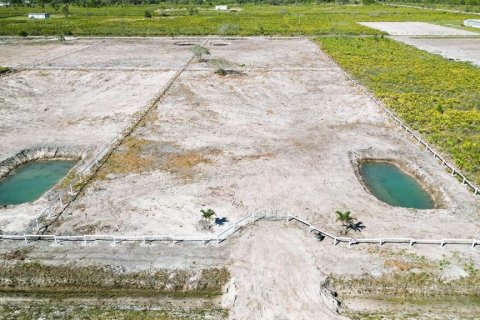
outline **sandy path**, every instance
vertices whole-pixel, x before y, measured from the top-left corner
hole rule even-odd
[[[230,256],[231,262],[232,281],[226,295],[226,300],[233,304],[230,314],[230,319],[344,319],[328,309],[320,293],[320,282],[323,276],[315,262],[313,251],[315,243],[311,241],[306,241],[304,232],[296,228],[288,227],[282,223],[265,222],[249,228],[244,233],[234,246]]]

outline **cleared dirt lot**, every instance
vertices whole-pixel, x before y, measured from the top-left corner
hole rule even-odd
[[[49,232],[62,234],[81,233],[97,233],[201,235],[206,233],[195,228],[202,208],[213,208],[224,222],[224,226],[214,226],[219,230],[255,210],[289,210],[335,232],[340,231],[334,215],[335,210],[351,210],[366,226],[363,236],[475,237],[478,202],[432,159],[391,124],[372,101],[348,82],[339,71],[324,59],[321,52],[312,42],[303,39],[273,40],[257,38],[232,41],[226,46],[208,45],[212,59],[223,58],[242,66],[243,75],[219,76],[207,62],[194,62],[180,76],[143,125],[134,132],[128,143],[120,147],[114,159]],[[400,160],[425,177],[425,182],[440,194],[441,202],[440,209],[422,211],[391,207],[377,200],[367,192],[356,176],[354,159],[363,157],[390,158]],[[466,224],[462,229],[450,229],[449,224]],[[134,161],[136,165],[122,167],[122,163]]]
[[[423,22],[359,22],[363,25],[372,28],[380,30],[386,32],[390,35],[395,36],[465,36],[478,36],[479,34],[474,32],[441,26]]]
[[[438,54],[447,59],[469,62],[474,64],[480,67],[480,34],[478,33],[425,23],[417,22],[364,22],[363,25],[389,33],[393,39],[416,47],[434,54]]]
[[[432,38],[410,37],[397,36],[399,37],[391,37],[396,40],[416,47],[434,54],[439,54],[445,58],[462,61],[470,62],[480,67],[480,38]]]
[[[478,201],[433,159],[390,122],[375,104],[326,59],[314,43],[306,39],[243,38],[239,39],[209,39],[206,44],[211,53],[210,59],[226,59],[240,72],[225,76],[213,73],[217,68],[207,61],[193,61],[128,139],[113,154],[99,173],[48,232],[59,234],[81,234],[85,233],[207,235],[196,227],[202,208],[213,208],[224,225],[213,227],[218,230],[255,210],[288,210],[334,233],[342,231],[335,219],[335,210],[350,210],[366,227],[357,237],[397,237],[472,238],[478,236]],[[107,244],[80,245],[70,243],[51,247],[44,243],[35,244],[28,259],[55,264],[67,263],[113,265],[122,270],[139,270],[161,268],[197,268],[228,265],[233,275],[223,299],[224,308],[231,309],[231,319],[267,318],[328,319],[341,318],[326,307],[327,303],[319,292],[325,275],[378,276],[393,270],[385,262],[386,258],[406,259],[419,254],[440,261],[446,254],[453,262],[453,251],[430,247],[415,247],[406,252],[394,247],[360,246],[349,248],[344,245],[333,247],[330,241],[318,242],[311,234],[282,222],[261,222],[244,230],[218,246],[181,244],[144,246],[122,243],[114,247]],[[159,92],[174,71],[191,57],[188,46],[175,46],[171,39],[140,39],[129,41],[116,39],[103,42],[80,40],[92,45],[88,49],[59,58],[49,65],[3,77],[0,81],[13,89],[6,91],[2,109],[8,111],[2,118],[11,126],[1,134],[2,145],[11,146],[5,157],[14,152],[17,140],[27,146],[46,140],[55,142],[58,123],[73,118],[79,122],[66,125],[60,135],[64,144],[72,143],[95,147],[114,135],[131,114]],[[439,209],[419,210],[389,207],[368,193],[355,174],[356,161],[365,157],[398,160],[424,178],[424,183],[439,194]],[[17,232],[33,217],[19,212],[32,212],[33,204],[0,209],[2,229]],[[455,278],[466,275],[465,260],[478,267],[478,251],[463,247],[455,253],[465,259],[451,264],[442,275]],[[44,117],[49,124],[43,128],[32,111],[37,106],[67,109]],[[49,91],[41,88],[63,88],[71,77],[75,81],[48,106],[44,106]],[[28,90],[23,87],[28,75],[30,90],[45,93],[28,98]],[[10,244],[1,247],[0,252],[5,254],[19,246]],[[30,108],[18,115],[8,105]],[[48,72],[50,81],[42,80],[41,72]],[[18,119],[19,129],[8,118]],[[98,82],[100,75],[112,80]],[[136,59],[134,45],[141,48]],[[110,57],[102,56],[102,45]],[[193,39],[201,44],[206,39]],[[114,117],[101,122],[102,117]],[[119,107],[122,115],[115,115]]]
[[[0,78],[0,145],[0,161],[12,156],[24,149],[29,149],[41,146],[59,146],[84,150],[88,157],[93,155],[124,128],[131,120],[131,116],[149,103],[165,86],[178,69],[182,67],[191,56],[189,49],[171,45],[174,41],[146,42],[150,51],[140,46],[134,48],[128,40],[77,40],[65,43],[49,41],[44,42],[24,41],[10,43],[0,46],[0,64],[17,68],[19,72]],[[0,229],[6,232],[20,232],[39,212],[45,205],[43,199],[32,203],[1,209]],[[116,51],[119,58],[115,58],[112,51]]]

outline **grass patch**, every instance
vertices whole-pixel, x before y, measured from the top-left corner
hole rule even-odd
[[[123,304],[124,305],[111,305],[107,306],[100,303],[96,305],[84,305],[72,303],[64,304],[40,302],[30,303],[24,302],[22,303],[7,303],[0,306],[0,313],[3,319],[41,319],[48,320],[52,319],[81,320],[93,319],[102,320],[112,319],[121,320],[166,320],[189,319],[222,319],[226,318],[228,314],[226,310],[211,306],[189,308],[185,307],[154,306],[143,306]]]
[[[6,67],[0,66],[0,75],[8,72],[11,70],[9,67]]]
[[[95,8],[86,8],[73,5],[69,6],[70,15],[66,16],[58,13],[53,7],[16,7],[0,8],[0,35],[12,35],[27,34],[31,36],[48,35],[84,35],[153,36],[196,35],[337,35],[380,34],[383,32],[356,24],[360,21],[413,21],[436,22],[461,26],[463,20],[476,17],[474,15],[440,12],[411,8],[391,7],[377,4],[367,5],[306,4],[298,5],[263,5],[246,4],[238,6],[240,10],[235,12],[221,12],[213,10],[213,6],[198,6],[196,14],[190,15],[185,5],[166,4],[152,5],[124,5]],[[43,20],[29,20],[25,15],[37,11],[51,13],[51,18]],[[145,10],[152,13],[152,18],[144,19]]]
[[[351,38],[335,37],[317,39],[320,46],[354,77],[367,87],[391,109],[395,111],[406,123],[419,132],[431,143],[435,145],[443,152],[451,156],[457,166],[476,182],[480,182],[480,69],[470,64],[446,60],[440,56],[431,54],[392,40],[380,37]]]
[[[53,266],[36,263],[20,263],[18,264],[3,264],[0,268],[0,295],[9,296],[62,299],[85,297],[111,298],[116,297],[154,297],[165,296],[177,298],[196,297],[206,298],[221,295],[224,284],[228,281],[230,274],[226,268],[213,268],[196,271],[163,269],[155,271],[127,272],[120,272],[108,267],[92,266],[79,267],[71,265]],[[15,258],[19,255],[27,255],[28,253],[15,253]]]
[[[142,155],[142,150],[151,142],[143,139],[139,139],[129,136],[124,140],[119,148],[113,152],[98,172],[97,177],[100,179],[104,179],[109,174],[116,174],[139,173],[151,170],[155,162],[155,158],[150,155]]]
[[[179,149],[177,145],[169,143],[140,139],[130,136],[129,135],[122,143],[112,154],[99,171],[97,177],[100,179],[105,179],[109,173],[118,175],[147,172],[153,170],[163,170],[176,175],[182,179],[191,180],[194,174],[194,170],[197,165],[212,163],[211,156],[222,152],[216,149],[188,150]]]

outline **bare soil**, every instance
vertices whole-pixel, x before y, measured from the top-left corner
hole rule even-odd
[[[227,46],[214,46],[218,39],[192,39],[207,45],[212,58],[227,59],[242,68],[242,75],[216,75],[216,69],[205,61],[191,63],[143,122],[115,152],[95,178],[49,231],[58,234],[106,233],[129,234],[206,235],[197,228],[201,209],[212,208],[225,223],[214,227],[215,232],[256,210],[288,210],[333,233],[343,230],[335,219],[335,210],[348,210],[367,227],[355,237],[473,238],[478,236],[479,201],[390,121],[368,97],[349,82],[337,68],[330,64],[317,46],[307,39],[229,38]],[[37,243],[31,251],[17,251],[22,244],[2,243],[0,249],[10,263],[37,259],[53,265],[74,262],[83,265],[111,265],[133,271],[165,267],[185,269],[227,265],[231,269],[232,277],[222,302],[231,310],[231,319],[246,319],[259,316],[266,319],[309,319],[319,315],[326,320],[338,318],[321,294],[321,282],[329,275],[350,277],[379,276],[395,271],[416,272],[420,267],[450,279],[468,276],[471,270],[480,268],[478,250],[460,247],[444,249],[431,247],[334,246],[328,241],[321,242],[295,226],[277,222],[262,222],[218,246],[185,244],[142,246],[129,244],[81,246],[73,243],[51,246]],[[190,57],[189,47],[175,45],[173,39],[77,40],[71,44],[82,51],[71,50],[61,43],[34,44],[40,48],[35,60],[23,53],[31,44],[16,43],[2,47],[8,58],[24,68],[20,72],[0,78],[0,130],[1,158],[11,156],[20,149],[41,144],[61,144],[97,148],[114,136],[138,109],[146,104]],[[399,160],[417,172],[442,198],[442,209],[424,210],[392,207],[378,200],[366,190],[355,174],[357,159],[362,157]],[[0,229],[21,233],[42,206],[40,202],[0,209]]]

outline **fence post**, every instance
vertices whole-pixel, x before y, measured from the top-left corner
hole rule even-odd
[[[143,234],[143,244],[145,247],[146,243],[145,234],[144,236]]]
[[[28,241],[26,236],[24,233],[24,238],[25,244],[28,244]]]
[[[58,244],[57,241],[56,235],[54,235],[54,244]]]
[[[87,245],[86,236],[86,235],[83,236],[84,240],[84,245],[86,246]]]
[[[255,223],[255,211],[253,211],[252,216],[252,223]]]
[[[218,234],[216,237],[216,242],[217,246],[218,246],[220,242]]]
[[[59,194],[59,199],[61,207],[63,207],[63,203],[61,194]]]

